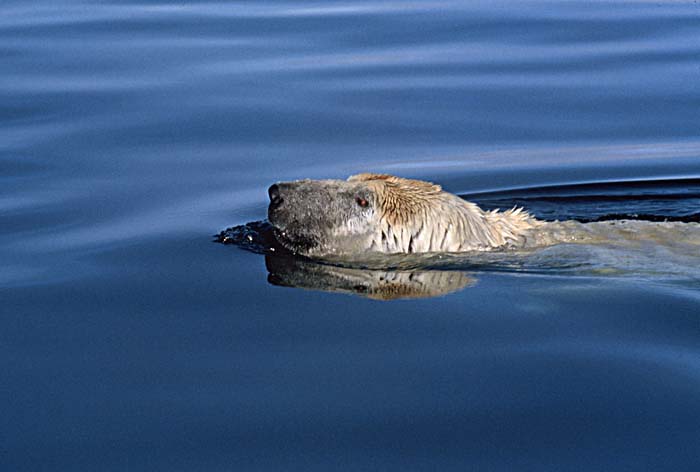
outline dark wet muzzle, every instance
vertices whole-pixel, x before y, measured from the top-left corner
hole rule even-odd
[[[270,202],[270,209],[275,209],[279,207],[284,201],[280,193],[279,185],[275,184],[269,187],[268,192]]]

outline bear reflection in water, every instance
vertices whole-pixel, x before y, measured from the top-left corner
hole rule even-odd
[[[268,282],[276,286],[299,288],[357,295],[378,300],[391,300],[407,298],[425,298],[445,295],[462,289],[474,284],[475,280],[464,271],[454,270],[434,270],[418,268],[369,268],[338,266],[312,260],[294,255],[277,242],[274,236],[272,226],[267,222],[260,221],[234,227],[223,231],[215,237],[218,242],[235,245],[245,250],[265,255],[265,262],[268,273]]]
[[[278,255],[266,254],[265,261],[268,272],[268,282],[275,285],[358,295],[377,300],[392,300],[406,298],[426,298],[444,295],[460,290],[475,283],[475,279],[460,271],[434,270],[382,270],[342,267],[324,264],[302,259],[289,255]]]

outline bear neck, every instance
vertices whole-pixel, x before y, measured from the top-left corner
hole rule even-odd
[[[487,250],[499,248],[515,247],[524,245],[526,232],[536,225],[536,220],[520,209],[505,211],[483,211],[477,205],[450,194],[443,192],[425,199],[412,199],[410,208],[401,208],[399,212],[393,211],[382,216],[379,229],[370,242],[370,250],[393,253],[457,252]]]

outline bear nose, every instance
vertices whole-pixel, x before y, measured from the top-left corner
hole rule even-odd
[[[268,188],[268,193],[270,200],[270,207],[275,208],[279,207],[282,203],[283,199],[280,194],[280,190],[278,184],[274,184]]]

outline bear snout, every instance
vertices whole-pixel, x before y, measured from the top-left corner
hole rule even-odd
[[[279,185],[275,184],[269,187],[268,192],[270,201],[269,210],[273,210],[281,206],[284,201],[281,194]]]

